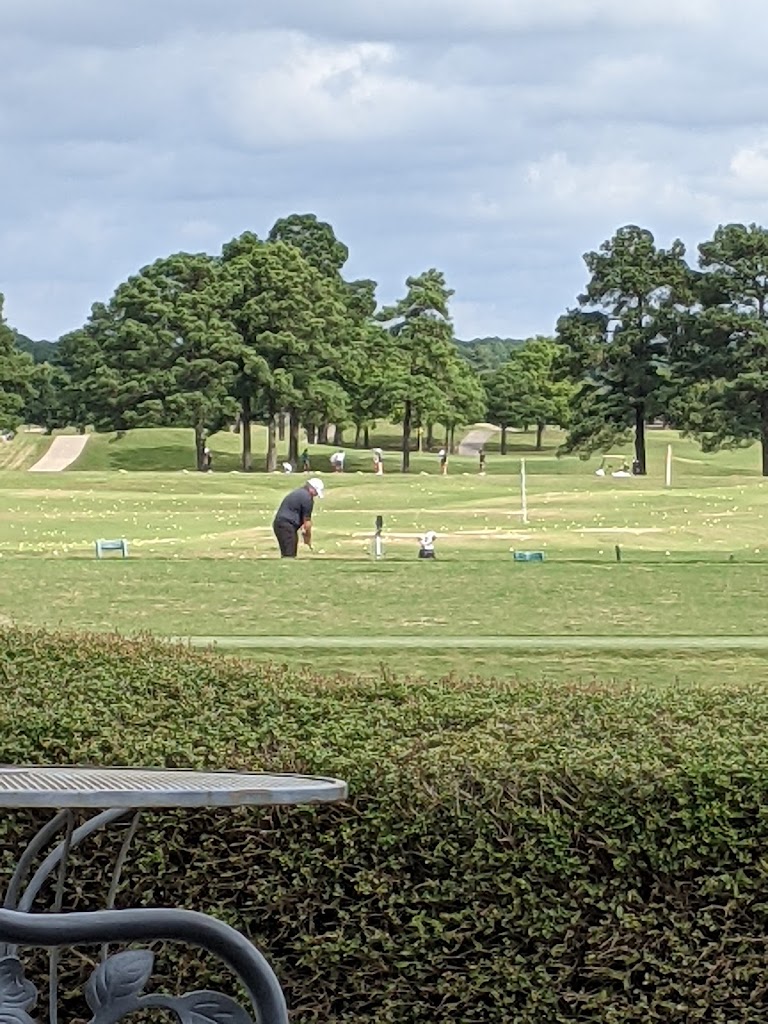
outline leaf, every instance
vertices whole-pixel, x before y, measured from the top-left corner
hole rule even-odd
[[[21,962],[16,957],[7,957],[0,960],[0,1019],[11,1007],[26,1010],[34,1006],[37,998],[37,989],[25,976]],[[13,1013],[12,1017],[17,1018],[19,1014]]]
[[[89,1007],[95,1013],[102,1007],[121,999],[140,994],[150,977],[154,962],[154,954],[148,950],[128,950],[114,955],[100,963],[89,979],[86,988],[86,999]]]
[[[173,1009],[178,1014],[181,1024],[253,1024],[251,1015],[230,997],[216,992],[203,990],[191,993],[173,1000]]]

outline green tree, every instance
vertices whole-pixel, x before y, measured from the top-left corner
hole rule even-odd
[[[82,434],[95,419],[94,397],[89,388],[91,378],[101,364],[100,346],[93,326],[97,312],[106,308],[97,304],[92,307],[92,312],[88,322],[82,327],[66,334],[59,339],[52,360],[57,369],[62,372],[65,385],[59,400],[63,408],[62,417],[70,425],[76,426]]]
[[[376,319],[376,282],[369,279],[363,279],[343,283],[343,300],[346,308],[347,322],[343,340],[344,352],[341,362],[340,381],[346,395],[346,414],[350,423],[355,427],[355,445],[359,447],[377,419],[386,416],[388,412],[386,385],[396,367],[396,349],[391,336]]]
[[[452,453],[455,449],[455,432],[457,427],[477,422],[485,416],[487,407],[487,394],[480,379],[471,366],[460,360],[449,366],[447,384],[445,394],[444,408],[439,412],[440,420],[445,426],[447,431],[447,446]]]
[[[15,329],[12,329],[16,346],[21,351],[31,355],[35,363],[49,362],[54,363],[57,342],[43,340],[35,341],[22,334]]]
[[[507,430],[511,427],[524,428],[533,423],[537,427],[536,449],[541,451],[546,425],[566,426],[569,421],[573,387],[570,382],[561,378],[558,373],[560,353],[559,346],[551,338],[537,337],[528,340],[516,349],[505,364],[487,378],[489,421],[502,427],[501,454],[507,454]]]
[[[299,250],[306,261],[326,279],[328,288],[337,290],[337,301],[347,307],[347,317],[343,323],[336,320],[334,376],[327,375],[305,397],[300,414],[308,432],[327,431],[328,423],[334,423],[339,437],[344,426],[356,422],[352,412],[352,392],[356,390],[363,376],[368,338],[368,322],[375,309],[375,283],[367,280],[346,282],[340,274],[349,256],[348,247],[336,237],[333,227],[328,223],[319,220],[315,214],[293,214],[277,221],[270,230],[267,240],[291,245]],[[294,421],[289,444],[289,461],[296,461],[298,457],[298,425]],[[367,311],[372,296],[374,309]]]
[[[292,214],[286,217],[278,219],[268,233],[268,241],[285,243],[298,248],[305,260],[325,277],[340,279],[340,274],[349,257],[349,251],[346,245],[338,240],[331,225],[318,219],[315,214]]]
[[[152,263],[119,287],[108,304],[95,304],[86,327],[62,340],[62,360],[71,377],[73,388],[98,430],[122,430],[151,426],[188,426],[194,429],[197,468],[204,468],[203,456],[206,440],[236,414],[236,404],[229,393],[236,365],[231,358],[232,337],[215,289],[217,262],[205,254],[179,253]]]
[[[55,429],[66,426],[73,422],[71,417],[67,398],[71,384],[68,374],[59,366],[46,362],[36,362],[30,375],[28,390],[24,410],[24,418],[27,423],[42,426],[48,435]]]
[[[457,339],[456,343],[460,354],[473,368],[478,374],[483,375],[502,366],[507,361],[514,351],[524,343],[524,339],[518,339],[494,337],[476,338],[466,341]]]
[[[0,293],[0,431],[16,430],[22,421],[25,402],[28,398],[33,366],[32,357],[19,350],[15,343],[14,332],[7,326],[3,314],[4,297]]]
[[[697,277],[696,298],[680,321],[679,329],[671,344],[671,379],[674,396],[671,405],[674,423],[700,440],[705,451],[759,441],[762,452],[762,474],[768,477],[768,229],[756,225],[728,224],[717,229],[712,239],[699,245],[699,265],[702,273]]]
[[[577,384],[572,425],[564,448],[587,455],[634,433],[635,456],[641,475],[646,472],[645,422],[662,412],[661,397],[667,380],[666,349],[681,309],[691,296],[691,273],[685,262],[685,246],[677,239],[668,250],[658,248],[650,231],[632,225],[621,228],[598,251],[585,254],[584,259],[591,276],[584,294],[579,297],[579,307],[558,320],[557,339],[565,351],[563,367]]]
[[[414,426],[438,421],[441,411],[446,412],[446,392],[458,375],[459,355],[454,341],[453,326],[449,316],[449,302],[453,292],[447,288],[443,272],[432,268],[418,276],[407,278],[407,293],[399,302],[382,310],[377,318],[387,325],[393,344],[393,356],[385,385],[386,402],[389,414],[399,416],[402,423],[402,472],[408,472],[410,465],[411,436]]]
[[[237,370],[233,393],[240,403],[243,440],[243,469],[252,469],[250,424],[255,415],[265,420],[268,426],[267,471],[276,469],[276,417],[286,409],[290,416],[290,456],[297,458],[299,421],[312,394],[338,397],[339,352],[333,340],[346,329],[346,311],[336,284],[309,263],[296,246],[282,242],[264,242],[248,232],[224,246],[221,279],[222,296],[234,341]]]

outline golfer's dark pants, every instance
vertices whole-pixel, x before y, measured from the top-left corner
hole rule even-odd
[[[286,521],[282,520],[276,520],[273,524],[273,530],[279,545],[281,557],[286,558],[293,558],[297,557],[298,545],[298,528]]]

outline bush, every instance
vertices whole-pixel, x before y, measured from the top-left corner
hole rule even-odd
[[[147,814],[121,892],[120,905],[182,905],[214,913],[248,933],[277,969],[297,1021],[378,1024],[434,1022],[723,1022],[762,1021],[766,1010],[765,962],[768,915],[768,696],[761,685],[679,689],[607,682],[538,685],[501,682],[331,678],[197,653],[148,640],[6,631],[0,634],[0,761],[127,764],[308,772],[347,778],[352,797],[346,806]],[[104,834],[78,851],[68,905],[98,907],[116,840]],[[216,970],[187,949],[172,949],[164,957],[166,977],[189,989]],[[1,821],[5,873],[35,815],[9,815]]]

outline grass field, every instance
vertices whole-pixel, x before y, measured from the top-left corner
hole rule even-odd
[[[520,454],[489,455],[488,476],[478,477],[474,459],[452,458],[449,477],[440,477],[435,455],[415,454],[411,475],[389,471],[382,479],[370,473],[367,452],[349,452],[347,474],[326,474],[327,496],[316,512],[314,555],[305,551],[295,563],[278,560],[270,523],[281,494],[302,478],[221,471],[236,464],[240,439],[231,433],[213,438],[214,474],[185,472],[192,450],[190,431],[158,430],[92,437],[78,463],[65,473],[33,475],[10,469],[0,472],[0,571],[3,582],[1,614],[20,623],[129,632],[147,630],[169,636],[229,638],[229,646],[256,636],[264,646],[246,656],[304,662],[317,658],[330,669],[377,670],[382,663],[396,671],[559,674],[567,670],[606,675],[720,673],[737,661],[760,673],[765,661],[760,651],[724,652],[632,651],[622,637],[767,637],[764,590],[768,563],[768,485],[759,474],[759,452],[753,448],[703,456],[696,446],[660,430],[649,434],[650,476],[617,480],[593,475],[599,460],[557,459],[553,448],[534,455],[531,435],[513,435],[527,462],[529,523],[522,522],[519,486]],[[573,636],[573,648],[535,652],[511,648],[515,637]],[[130,559],[94,560],[93,543],[99,537],[127,537]],[[428,528],[439,532],[437,562],[417,561],[417,535]],[[386,558],[377,564],[370,559],[370,539],[375,515],[384,515]],[[612,650],[579,651],[577,637],[614,637]],[[544,564],[513,563],[512,548],[544,551]],[[670,441],[674,446],[673,488],[663,488],[663,456]],[[337,638],[346,648],[312,652],[312,638]],[[456,637],[484,640],[475,647],[449,647]],[[330,450],[314,449],[315,466],[322,472]],[[268,637],[293,639],[269,647]],[[560,440],[553,431],[546,440],[552,447]],[[394,471],[394,453],[385,465]]]
[[[0,470],[23,471],[28,469],[46,452],[52,439],[39,433],[21,432],[10,443],[0,441]]]

